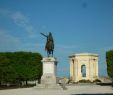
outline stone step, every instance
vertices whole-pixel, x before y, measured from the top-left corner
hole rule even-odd
[[[39,84],[33,88],[38,89],[50,89],[61,90],[65,90],[66,88],[58,84]]]

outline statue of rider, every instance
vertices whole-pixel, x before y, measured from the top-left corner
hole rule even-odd
[[[47,50],[48,57],[49,57],[51,53],[53,57],[54,45],[54,41],[52,35],[51,31],[50,33],[49,31],[49,35],[46,35],[42,33],[41,34],[47,38],[46,44],[45,47],[46,52]]]

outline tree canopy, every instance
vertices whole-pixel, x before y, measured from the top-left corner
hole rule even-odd
[[[106,58],[107,66],[107,70],[109,77],[113,78],[113,50],[110,50],[106,52]]]
[[[39,53],[25,52],[1,52],[0,55],[0,83],[4,83],[2,82],[8,83],[6,82],[11,83],[21,83],[22,81],[26,81],[26,82],[30,80],[37,80],[41,78],[42,72],[42,62],[41,64],[42,57]]]

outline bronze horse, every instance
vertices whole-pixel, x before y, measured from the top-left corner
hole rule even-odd
[[[53,33],[49,32],[49,35],[46,35],[42,33],[41,34],[47,38],[46,45],[45,44],[45,49],[47,52],[47,56],[50,57],[50,54],[53,58],[54,45],[54,41],[52,35],[52,34]]]

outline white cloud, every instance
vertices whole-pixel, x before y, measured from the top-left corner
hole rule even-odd
[[[11,18],[17,26],[19,26],[25,29],[25,30],[29,35],[29,37],[36,37],[35,31],[33,27],[30,23],[29,19],[24,15],[20,12],[16,12],[12,14],[11,13]]]
[[[56,45],[57,49],[60,50],[71,50],[77,48],[79,46],[71,45]]]
[[[19,48],[21,42],[20,41],[18,38],[13,36],[6,33],[6,31],[2,30],[0,30],[0,51],[13,51],[18,48]]]
[[[11,15],[11,17],[17,25],[22,26],[22,27],[26,26],[27,23],[28,25],[28,20],[22,13],[18,12],[14,13]]]
[[[22,13],[23,12],[17,12],[19,11],[14,12],[9,10],[0,8],[0,15],[4,16],[5,17],[9,17],[7,18],[12,19],[13,22],[18,26],[24,29],[25,31],[28,35],[28,37],[34,38],[38,37],[37,36],[35,32],[35,29],[34,28],[30,22],[29,18]]]
[[[22,40],[17,37],[15,37],[7,33],[9,31],[4,30],[0,30],[0,52],[3,51],[36,51],[43,47],[45,45],[43,44],[39,44],[35,42],[31,43],[33,42],[28,42],[26,43],[22,41]]]
[[[75,49],[78,49],[78,46],[72,45],[55,45],[55,52],[57,52],[57,55],[59,51],[59,54],[64,54],[68,54],[68,55],[74,52]],[[63,53],[61,53],[61,52],[62,52]]]

